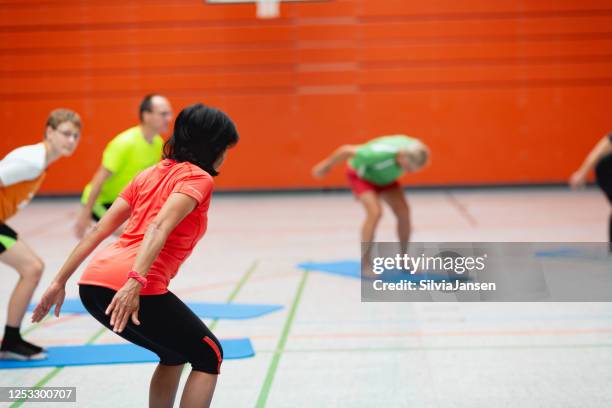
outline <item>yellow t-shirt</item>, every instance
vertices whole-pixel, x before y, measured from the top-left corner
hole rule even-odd
[[[164,141],[160,135],[155,135],[151,143],[148,143],[144,137],[140,126],[135,126],[121,133],[109,142],[104,151],[102,161],[102,166],[111,172],[112,174],[103,184],[99,195],[95,204],[109,204],[113,202],[129,182],[139,173],[143,170],[159,162],[161,158]],[[85,188],[81,200],[84,205],[87,202],[91,188],[89,183]]]

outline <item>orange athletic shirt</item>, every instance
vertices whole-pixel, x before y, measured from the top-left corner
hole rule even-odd
[[[4,186],[0,188],[0,224],[14,215],[22,207],[28,203],[38,190],[45,177],[45,171],[47,166],[46,159],[47,148],[43,142],[32,145],[23,146],[13,150],[0,160],[0,179]]]
[[[29,202],[38,190],[44,179],[46,173],[43,172],[40,176],[33,180],[24,181],[10,186],[0,187],[0,223],[5,221],[11,217],[23,206]]]
[[[195,209],[182,220],[169,235],[165,244],[146,276],[148,283],[147,287],[141,290],[141,295],[153,295],[166,293],[169,282],[176,274],[180,266],[191,253],[197,243],[205,233],[207,226],[207,215],[213,188],[213,179],[208,173],[193,164],[165,159],[158,164],[143,171],[126,187],[120,195],[131,207],[131,214],[124,231],[118,240],[97,253],[85,269],[79,283],[106,287],[117,291],[127,282],[127,275],[132,269],[148,225],[152,223],[171,193],[183,193],[195,199],[198,203]]]

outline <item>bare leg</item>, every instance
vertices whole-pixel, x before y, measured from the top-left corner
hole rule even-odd
[[[374,240],[376,229],[382,215],[382,209],[379,202],[378,195],[374,192],[369,191],[360,195],[359,199],[363,205],[366,212],[366,218],[361,229],[361,242],[373,242]]]
[[[397,231],[398,237],[401,247],[402,253],[407,253],[408,245],[410,238],[411,231],[410,212],[409,206],[402,189],[398,187],[398,188],[386,191],[381,194],[382,199],[387,203],[392,210],[397,220]]]
[[[371,265],[371,253],[372,247],[371,243],[375,240],[375,232],[382,215],[382,210],[378,196],[375,192],[369,191],[361,194],[359,197],[360,202],[362,203],[366,212],[366,218],[362,225],[361,232],[362,254],[362,266]],[[366,268],[362,270],[362,276],[369,277],[376,277],[369,268]]]
[[[173,366],[159,364],[154,373],[151,380],[149,392],[149,408],[171,408],[173,407],[184,364]]]
[[[12,267],[19,273],[20,277],[10,297],[6,325],[14,327],[19,327],[22,321],[33,294],[41,278],[44,266],[42,261],[23,241],[19,240],[11,247],[0,255],[0,262]]]
[[[210,407],[217,380],[217,375],[210,374],[199,371],[194,371],[192,370],[185,385],[180,404],[180,408],[197,408]]]

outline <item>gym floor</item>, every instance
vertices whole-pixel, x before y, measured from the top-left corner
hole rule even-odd
[[[172,283],[170,289],[185,301],[198,301],[282,304],[283,310],[251,320],[207,321],[219,338],[250,337],[256,353],[254,358],[224,361],[213,403],[215,407],[497,407],[612,407],[612,303],[360,303],[360,281],[317,272],[305,272],[295,267],[299,262],[359,259],[358,231],[363,211],[348,193],[266,195],[215,195],[209,214],[209,231]],[[413,241],[528,241],[549,242],[606,241],[609,206],[601,192],[591,189],[575,193],[558,188],[532,189],[501,190],[443,190],[408,192],[414,227]],[[117,365],[0,370],[0,386],[76,386],[78,407],[140,407],[148,405],[148,386],[155,364]],[[36,302],[76,242],[71,229],[78,206],[77,200],[36,200],[8,222],[45,262],[46,270],[35,296]],[[45,346],[118,343],[124,340],[103,328],[89,315],[65,315],[30,327],[28,314],[23,325],[26,339]],[[0,299],[7,299],[18,275],[7,267],[0,265],[4,283],[0,288]],[[379,229],[378,241],[395,241],[393,218],[387,211]],[[77,297],[76,273],[67,288],[67,297]],[[6,301],[0,303],[0,324],[4,325]],[[41,406],[27,401],[23,406]],[[51,406],[76,406],[69,403]]]

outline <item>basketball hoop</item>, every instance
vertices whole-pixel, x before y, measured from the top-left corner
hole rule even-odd
[[[257,18],[262,19],[271,19],[279,17],[280,13],[280,0],[256,0],[256,14]]]

